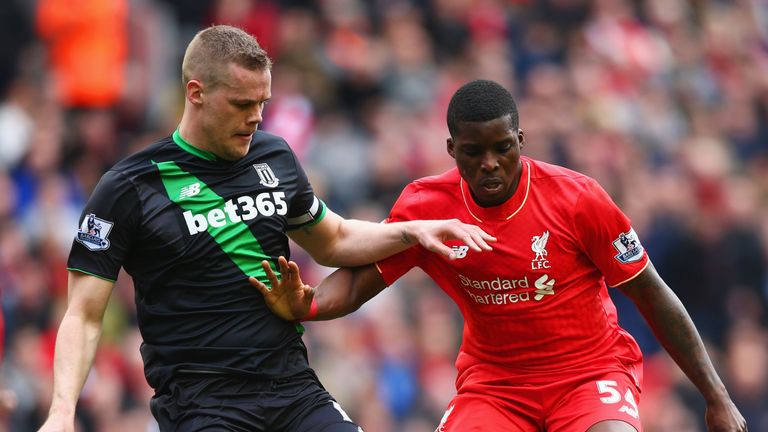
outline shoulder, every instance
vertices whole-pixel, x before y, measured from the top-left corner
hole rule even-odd
[[[525,157],[522,157],[521,160],[530,164],[532,180],[539,180],[555,182],[582,184],[593,181],[590,177],[584,174],[565,167]]]
[[[261,130],[257,130],[253,136],[251,144],[251,153],[256,153],[261,154],[271,152],[284,152],[293,153],[293,152],[286,140],[279,136]]]
[[[420,178],[407,185],[396,202],[391,213],[391,220],[403,219],[401,220],[431,218],[440,218],[446,214],[444,209],[452,209],[456,207],[455,201],[459,195],[460,177],[456,168],[439,175]]]
[[[302,167],[293,150],[284,138],[264,131],[257,130],[252,139],[248,155],[240,163],[254,164],[252,163],[265,163],[269,165],[274,169],[284,170],[286,169],[291,170]]]
[[[445,172],[437,175],[424,177],[415,180],[408,185],[406,189],[411,191],[413,193],[423,193],[439,195],[445,193],[455,193],[457,187],[459,186],[461,179],[457,168],[453,168]]]
[[[529,164],[530,170],[531,183],[538,189],[546,192],[549,197],[556,197],[571,202],[578,200],[584,193],[600,187],[596,180],[582,173],[560,166],[524,157],[522,161]]]
[[[103,190],[116,192],[121,190],[134,189],[138,193],[148,187],[152,189],[160,177],[159,167],[165,163],[171,163],[184,166],[185,171],[199,166],[201,159],[176,144],[171,136],[167,136],[128,156],[118,162],[103,175],[99,182]]]
[[[155,142],[142,150],[126,157],[115,164],[108,172],[119,174],[127,178],[135,177],[149,171],[154,171],[153,165],[157,162],[166,161],[175,161],[184,156],[185,152],[175,144],[170,136],[168,136]]]

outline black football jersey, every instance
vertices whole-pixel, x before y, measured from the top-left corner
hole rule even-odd
[[[269,377],[284,377],[306,370],[308,365],[300,328],[275,316],[266,306],[262,295],[246,281],[249,275],[269,284],[260,262],[267,258],[275,268],[278,256],[290,257],[286,231],[320,222],[325,214],[325,206],[316,196],[294,153],[283,139],[261,131],[255,132],[248,155],[237,161],[225,161],[184,141],[178,132],[119,162],[101,178],[85,208],[68,261],[68,269],[115,281],[121,266],[133,277],[139,326],[143,339],[142,352],[148,383],[157,389],[177,370],[198,370]]]

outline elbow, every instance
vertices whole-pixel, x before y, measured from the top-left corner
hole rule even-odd
[[[310,249],[305,249],[311,256],[314,261],[322,266],[331,267],[341,267],[345,266],[343,253],[344,251],[344,247],[340,245],[336,238],[331,242],[326,242],[321,245],[314,246]]]
[[[65,315],[82,322],[83,324],[90,325],[101,325],[106,309],[106,305],[97,304],[93,304],[90,302],[85,302],[82,304],[70,304],[67,308]]]
[[[355,312],[360,309],[365,302],[365,300],[361,298],[353,298],[350,304],[346,313],[349,314]]]
[[[346,267],[354,267],[370,263],[363,254],[340,253],[334,250],[329,249],[322,253],[318,253],[312,256],[315,261],[322,266],[339,268]]]
[[[322,266],[329,267],[337,267],[341,266],[338,261],[332,253],[329,251],[322,253],[317,253],[311,256],[316,262]]]

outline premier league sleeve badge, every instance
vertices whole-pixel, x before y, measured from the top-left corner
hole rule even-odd
[[[630,228],[630,231],[626,233],[620,233],[619,237],[613,241],[613,245],[618,253],[615,257],[620,263],[627,264],[638,261],[642,258],[644,249],[639,241],[634,229]]]
[[[114,224],[113,223],[97,217],[92,213],[85,216],[76,235],[76,240],[92,251],[97,251],[109,249],[110,244],[108,236]]]

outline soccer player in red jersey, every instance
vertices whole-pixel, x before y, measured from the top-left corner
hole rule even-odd
[[[456,255],[449,261],[416,246],[371,266],[337,270],[315,289],[301,283],[296,264],[281,258],[281,281],[265,266],[272,279],[273,292],[253,279],[274,312],[286,319],[331,319],[351,312],[414,267],[420,267],[455,301],[465,318],[463,341],[457,360],[457,391],[436,431],[442,432],[493,431],[581,431],[602,432],[641,431],[640,393],[642,382],[642,356],[636,341],[618,325],[616,311],[606,287],[615,287],[632,299],[661,343],[704,396],[707,406],[706,422],[709,431],[747,431],[746,424],[713,367],[691,319],[675,294],[658,275],[629,221],[595,180],[573,171],[521,156],[525,133],[519,128],[518,112],[511,93],[493,81],[472,81],[458,90],[449,104],[447,150],[458,166],[438,176],[419,179],[407,186],[391,211],[387,222],[451,217],[478,225],[499,240],[491,252],[477,253],[459,242],[447,242]]]

